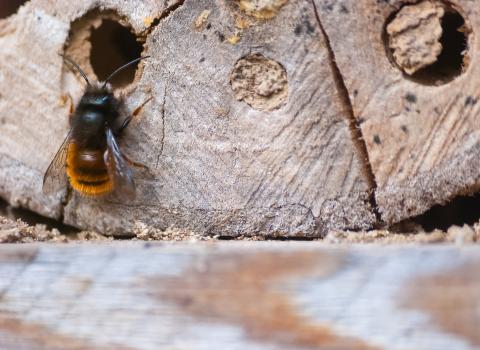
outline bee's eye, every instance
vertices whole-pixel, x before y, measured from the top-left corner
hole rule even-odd
[[[110,99],[110,97],[108,96],[103,96],[99,97],[96,97],[93,101],[94,104],[99,105],[103,105],[107,103]]]
[[[98,96],[99,95],[92,97],[88,100],[88,103],[93,105],[100,106],[104,106],[109,104],[111,100],[111,96],[106,95],[102,95]]]

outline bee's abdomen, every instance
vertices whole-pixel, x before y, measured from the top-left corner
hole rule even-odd
[[[110,193],[113,189],[113,183],[108,173],[108,170],[103,157],[105,150],[101,149],[96,150],[86,149],[80,149],[74,141],[68,146],[67,165],[66,170],[71,186],[80,193],[86,196],[100,196]]]

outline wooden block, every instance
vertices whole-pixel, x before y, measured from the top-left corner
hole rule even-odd
[[[59,2],[51,0],[31,0],[18,13],[1,23],[0,32],[0,117],[0,194],[10,202],[85,229],[120,235],[130,234],[136,226],[145,224],[163,229],[173,227],[211,234],[254,234],[296,236],[319,236],[332,229],[367,229],[377,222],[370,203],[372,186],[361,150],[352,139],[348,109],[336,88],[330,55],[311,3],[302,1],[268,1],[267,7],[257,7],[250,1],[229,2],[207,1],[92,1]],[[128,203],[111,200],[91,200],[80,197],[45,197],[41,192],[41,180],[44,172],[67,132],[69,106],[66,94],[71,94],[75,102],[81,97],[84,81],[69,71],[58,54],[64,50],[78,62],[93,79],[96,71],[91,62],[90,28],[98,30],[107,19],[131,28],[139,40],[145,40],[144,53],[152,56],[141,64],[133,84],[122,89],[126,110],[131,111],[152,96],[122,139],[125,150],[133,159],[150,165],[150,173],[136,170],[137,198]],[[99,51],[109,55],[106,43]]]
[[[423,213],[435,204],[442,204],[456,196],[475,193],[480,182],[480,132],[478,83],[480,74],[476,53],[480,48],[478,40],[473,40],[480,31],[479,9],[475,2],[458,0],[447,2],[421,2],[416,5],[401,7],[414,2],[406,1],[343,0],[339,1],[315,0],[316,9],[335,56],[335,61],[348,92],[354,114],[363,134],[376,183],[376,199],[382,219],[389,224]],[[395,61],[389,46],[396,47],[388,31],[387,25],[399,15],[401,8],[403,17],[389,28],[395,40],[403,40],[404,49],[414,62],[413,53],[423,52],[422,59],[431,61],[412,65],[411,70],[400,68],[407,60]],[[461,39],[464,34],[467,38],[467,50],[462,58]],[[440,41],[445,56],[439,57],[438,28],[442,30]],[[424,63],[436,62],[441,63],[421,71]],[[442,11],[433,9],[441,3]],[[403,54],[398,51],[395,55],[399,57]],[[461,26],[462,17],[466,25]]]
[[[217,244],[149,244],[130,242],[117,244],[39,245],[1,245],[0,251],[0,347],[5,350],[136,349],[189,349],[286,349],[448,349],[471,350],[479,348],[478,313],[480,305],[480,284],[478,280],[480,257],[478,249],[443,246],[426,246],[342,248],[329,247],[319,242],[285,244],[275,243],[242,242]]]

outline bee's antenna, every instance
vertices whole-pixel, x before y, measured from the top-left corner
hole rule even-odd
[[[112,73],[108,77],[105,81],[102,87],[103,88],[105,88],[106,85],[109,81],[112,78],[118,73],[131,65],[136,63],[142,60],[151,57],[149,56],[142,56],[144,57],[140,57],[131,61],[117,69]]]
[[[79,66],[79,65],[70,58],[67,56],[63,54],[58,54],[61,56],[75,68],[80,73],[87,83],[88,87],[89,86],[91,85],[86,74],[85,73]]]

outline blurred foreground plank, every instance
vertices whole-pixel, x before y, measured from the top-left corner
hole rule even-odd
[[[17,246],[5,245],[0,247],[0,348],[5,350],[134,349],[175,349],[179,350],[218,349],[473,349],[480,347],[479,331],[480,283],[477,278],[480,265],[480,252],[475,248],[444,246],[405,247],[366,246],[355,248],[338,248],[317,243],[264,243],[254,242],[175,244],[130,242],[114,244],[43,245],[39,244]]]

